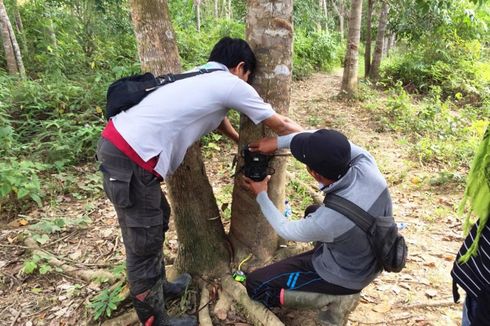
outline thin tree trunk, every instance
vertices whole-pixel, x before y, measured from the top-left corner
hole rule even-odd
[[[379,70],[381,62],[383,51],[383,44],[385,32],[387,24],[388,14],[389,9],[387,1],[384,1],[381,9],[378,27],[375,50],[372,63],[369,75],[369,78],[374,81],[377,81],[379,78]]]
[[[6,56],[7,68],[10,75],[19,74],[22,79],[25,79],[26,75],[20,50],[19,46],[16,39],[15,34],[9,19],[3,0],[0,0],[0,20],[2,32],[2,37]]]
[[[321,8],[322,8],[325,19],[325,30],[328,30],[328,11],[327,0],[321,0]]]
[[[256,55],[259,64],[254,81],[254,86],[262,97],[273,106],[278,113],[287,114],[290,100],[291,66],[293,29],[292,24],[292,0],[280,0],[272,2],[268,0],[250,0],[248,4],[247,21],[247,38]],[[252,194],[239,185],[236,179],[233,191],[232,218],[230,232],[230,238],[239,257],[244,250],[253,253],[259,261],[263,261],[271,257],[279,245],[279,238],[262,214]],[[285,158],[277,157],[272,161],[275,172],[269,184],[269,195],[273,202],[280,208],[284,207],[285,191]],[[252,141],[272,133],[262,125],[256,126],[246,117],[242,115],[240,126],[240,149]]]
[[[27,42],[24,32],[23,24],[21,16],[19,10],[17,2],[17,0],[12,0],[12,5],[14,6],[15,24],[17,34],[15,35],[18,35],[20,40],[21,51],[24,55],[25,57],[28,53]]]
[[[349,34],[346,54],[345,59],[345,63],[342,81],[342,86],[341,91],[349,96],[353,96],[357,92],[358,76],[358,59],[359,55],[358,53],[360,38],[360,32],[362,12],[362,0],[352,0],[352,5],[349,23]]]
[[[49,17],[49,23],[47,29],[50,41],[51,41],[51,46],[54,48],[52,49],[57,49],[58,45],[57,43],[57,39],[55,29],[55,27],[51,17]]]
[[[219,0],[214,0],[214,17],[217,18],[219,17]]]
[[[13,49],[13,45],[11,41],[8,25],[9,20],[2,0],[0,0],[0,18],[2,37],[2,41],[4,49],[7,66],[7,70],[10,75],[18,74],[18,70],[15,58],[15,54]]]
[[[344,38],[344,9],[342,1],[344,0],[339,0],[339,2],[338,7],[335,1],[336,0],[332,0],[332,3],[333,7],[337,14],[339,19],[339,31],[342,41]]]
[[[178,256],[174,264],[179,270],[185,270],[195,274],[206,275],[217,275],[227,270],[229,259],[228,245],[214,195],[205,171],[198,142],[188,149],[184,161],[174,175],[166,180],[169,192],[169,197],[172,209],[179,241],[179,249]],[[143,70],[159,74],[171,72],[177,73],[181,71],[181,66],[173,28],[169,16],[167,2],[163,0],[131,0],[132,18],[138,44],[138,48]]]
[[[196,9],[196,23],[197,31],[200,32],[201,26],[201,0],[197,0],[195,1]]]
[[[371,47],[372,39],[371,41],[372,21],[372,15],[374,3],[374,0],[368,0],[368,5],[366,19],[366,30],[365,51],[364,61],[365,67],[365,75],[366,79],[369,75],[369,73],[371,62]]]
[[[391,33],[388,42],[389,40],[389,51],[387,53],[388,58],[390,54],[390,52],[395,46],[396,39],[396,35],[395,33]]]

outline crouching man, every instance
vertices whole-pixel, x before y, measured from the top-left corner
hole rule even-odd
[[[276,208],[267,195],[269,177],[258,183],[245,177],[246,185],[254,194],[264,216],[279,235],[286,240],[317,243],[314,249],[254,271],[247,276],[246,286],[249,296],[269,307],[285,306],[298,308],[302,306],[314,308],[336,305],[338,310],[351,311],[357,304],[360,291],[376,278],[381,272],[365,233],[348,218],[324,205],[308,208],[304,218],[299,220],[289,220]],[[275,138],[265,138],[249,145],[251,150],[267,153],[271,153],[278,149],[289,147],[293,156],[305,165],[308,172],[319,184],[320,189],[326,194],[335,194],[351,201],[374,216],[392,216],[392,203],[386,182],[379,170],[373,157],[365,150],[349,142],[343,134],[333,130],[322,129],[315,132],[303,132]],[[331,313],[324,317],[334,324],[343,324],[344,316],[339,315],[335,310],[329,309]]]

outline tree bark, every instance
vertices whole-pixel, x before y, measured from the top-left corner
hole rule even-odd
[[[0,18],[2,37],[2,41],[4,49],[7,66],[7,70],[10,75],[14,75],[18,73],[18,70],[12,43],[8,27],[9,20],[3,1],[4,0],[0,0]]]
[[[200,150],[200,146],[196,142],[188,151],[184,161],[174,175],[166,180],[169,191],[169,196],[179,240],[179,253],[174,265],[178,270],[185,270],[194,274],[217,275],[225,271],[229,261],[228,245],[213,192],[205,172]],[[131,0],[132,16],[138,47],[139,54],[143,70],[159,74],[171,72],[177,73],[181,71],[181,66],[173,28],[170,19],[166,0]]]
[[[196,10],[196,24],[197,32],[200,32],[201,26],[201,0],[195,0]]]
[[[371,47],[372,39],[371,41],[372,21],[372,15],[374,3],[374,0],[368,0],[368,5],[366,19],[366,30],[365,51],[364,61],[365,67],[365,77],[367,78],[369,75],[370,68],[371,62]]]
[[[292,25],[292,0],[282,0],[271,2],[267,0],[250,0],[248,4],[247,21],[247,38],[257,57],[258,65],[253,85],[264,99],[273,106],[278,113],[287,114],[289,106],[290,96],[292,45],[293,30]],[[271,257],[279,245],[279,238],[262,214],[253,196],[235,181],[235,185],[233,190],[232,217],[230,232],[230,238],[238,256],[245,253],[239,251],[242,249],[255,254],[258,261],[263,261]],[[285,191],[285,157],[277,157],[271,162],[275,172],[269,184],[269,195],[273,202],[280,208],[284,207]],[[271,134],[263,125],[256,126],[246,117],[242,115],[240,126],[240,141],[239,148],[242,148],[252,141]],[[240,163],[237,168],[241,167]]]
[[[16,39],[14,31],[10,22],[3,0],[0,0],[0,21],[2,33],[2,37],[6,58],[7,64],[7,68],[8,72],[12,75],[19,74],[22,79],[25,79],[26,75],[25,70],[23,63],[22,57],[18,43]]]
[[[344,38],[344,33],[345,35],[344,28],[344,11],[343,0],[339,0],[338,6],[335,1],[336,0],[332,0],[332,3],[333,7],[337,14],[339,19],[339,31],[342,41]]]
[[[349,96],[353,96],[357,92],[358,76],[358,51],[360,39],[360,32],[362,12],[362,0],[352,0],[352,5],[349,23],[349,34],[345,60],[341,91]]]
[[[377,81],[379,78],[379,70],[381,62],[383,51],[383,47],[385,32],[387,24],[388,14],[389,9],[387,1],[384,1],[381,9],[378,27],[375,50],[372,63],[369,75],[369,78],[374,81]]]
[[[13,0],[12,3],[14,12],[15,20],[16,31],[18,36],[19,36],[20,41],[21,51],[24,55],[25,56],[28,54],[27,41],[25,37],[22,19],[18,8],[17,0]]]

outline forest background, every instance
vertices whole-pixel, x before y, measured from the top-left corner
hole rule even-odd
[[[45,205],[57,206],[68,196],[78,201],[102,196],[100,177],[93,165],[95,146],[104,124],[105,91],[112,81],[141,71],[128,0],[98,0],[2,0],[0,4],[2,39],[5,51],[0,53],[0,214],[3,222],[37,225],[37,231],[30,231],[29,235],[42,246],[54,235],[71,225],[86,225],[91,220],[83,214],[77,219],[49,218],[32,221],[28,217],[29,211]],[[438,176],[429,182],[462,188],[474,152],[486,128],[490,114],[490,7],[484,2],[438,0],[434,1],[412,0],[402,2],[369,0],[363,2],[359,49],[359,81],[355,88],[346,92],[338,91],[341,96],[348,95],[348,101],[362,102],[365,110],[376,113],[381,131],[395,131],[405,135],[405,141],[412,146],[411,156],[421,164],[438,166]],[[330,72],[342,66],[345,59],[351,8],[360,1],[332,0],[299,0],[294,2],[293,78],[301,81],[316,72]],[[205,62],[212,46],[223,36],[245,37],[247,2],[235,0],[212,1],[170,0],[168,4],[183,69],[189,69]],[[22,271],[25,275],[54,272],[54,268],[42,257],[24,258]],[[201,143],[204,153],[218,151],[225,145],[220,135],[212,134],[203,138]],[[382,105],[372,99],[374,90],[383,92],[387,98]],[[102,311],[93,311],[97,318],[112,311],[107,304]],[[303,204],[300,198],[292,198],[299,211]],[[234,124],[239,125],[239,115],[231,115]],[[223,216],[231,214],[224,208]]]

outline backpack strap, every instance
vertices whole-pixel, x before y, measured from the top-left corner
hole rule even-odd
[[[222,69],[217,68],[213,69],[208,69],[202,68],[197,71],[179,74],[173,74],[171,73],[163,75],[156,77],[159,83],[157,87],[165,85],[165,84],[175,82],[175,81],[195,76],[199,75],[216,71],[225,71]]]
[[[344,198],[334,194],[329,194],[325,196],[323,203],[325,204],[325,206],[334,210],[340,213],[351,220],[353,222],[365,232],[372,235],[374,232],[375,218],[363,209],[357,205],[350,201]]]

